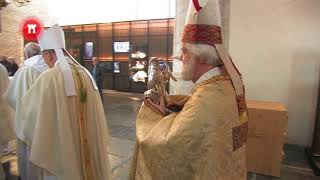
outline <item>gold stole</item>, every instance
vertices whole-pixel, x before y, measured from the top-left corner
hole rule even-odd
[[[75,66],[76,65],[71,65],[72,73],[75,81],[76,91],[77,89],[76,106],[77,108],[78,126],[80,138],[80,147],[81,145],[80,152],[81,160],[84,177],[83,179],[86,180],[94,180],[95,178],[95,174],[92,157],[91,154],[90,146],[88,142],[87,118],[86,99],[85,97],[83,100],[83,94],[81,94],[86,92],[85,85],[85,81],[81,76]]]

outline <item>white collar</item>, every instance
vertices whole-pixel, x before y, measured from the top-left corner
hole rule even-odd
[[[205,81],[213,77],[217,76],[222,75],[223,72],[221,68],[219,67],[215,67],[204,74],[195,82],[195,86],[196,86]]]
[[[23,62],[25,64],[23,65],[32,66],[38,63],[41,58],[42,60],[42,55],[37,55],[33,56],[27,59]]]
[[[24,63],[25,66],[29,66],[33,67],[37,70],[42,73],[43,72],[49,68],[45,62],[42,56],[43,55],[38,55],[34,56],[25,60]]]

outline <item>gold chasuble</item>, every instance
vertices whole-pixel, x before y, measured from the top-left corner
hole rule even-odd
[[[141,108],[137,118],[136,127],[136,146],[129,180],[247,180],[246,156],[247,115],[244,88],[240,73],[235,66],[223,45],[221,29],[220,4],[220,0],[190,0],[182,38],[183,45],[188,44],[200,44],[212,47],[213,54],[220,58],[227,72],[226,74],[219,72],[219,66],[205,73],[195,82],[196,86],[191,96],[187,97],[177,96],[167,96],[168,105],[183,106],[181,111],[177,113],[172,113],[164,117],[152,105],[145,101]]]
[[[213,76],[199,83],[190,97],[177,96],[167,96],[168,103],[179,105],[184,104],[183,109],[177,113],[172,113],[164,117],[156,111],[145,101],[141,108],[137,118],[136,127],[136,145],[130,175],[130,180],[247,180],[246,159],[246,152],[247,114],[244,106],[240,107],[241,103],[237,102],[236,94],[229,76],[217,75],[219,76]]]

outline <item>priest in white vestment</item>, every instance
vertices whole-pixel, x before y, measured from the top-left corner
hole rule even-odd
[[[6,90],[8,86],[9,82],[8,73],[6,69],[3,65],[0,64],[0,161],[3,154],[5,145],[11,140],[15,139],[13,128],[13,111],[9,106],[7,103],[3,98],[3,94]],[[4,172],[2,168],[2,164],[0,162],[0,180],[4,180],[5,177]]]
[[[44,60],[50,69],[42,74],[21,100],[17,107],[17,118],[21,119],[20,127],[16,130],[18,138],[31,147],[29,161],[39,168],[38,178],[33,180],[46,179],[71,180],[106,180],[110,179],[110,170],[108,158],[108,131],[107,124],[103,107],[97,87],[92,77],[88,71],[74,60],[65,49],[65,42],[63,30],[60,26],[56,25],[46,30],[38,39]]]
[[[36,43],[30,42],[25,45],[24,51],[26,59],[24,62],[24,66],[17,71],[12,79],[10,84],[5,94],[5,98],[13,109],[16,110],[17,104],[20,103],[20,100],[26,93],[35,82],[38,77],[39,77],[41,73],[48,69],[47,63],[46,65],[41,54],[40,46]],[[18,138],[17,141],[17,152],[19,173],[22,180],[33,179],[37,178],[37,168],[33,164],[28,161],[29,157],[30,149],[25,143]],[[15,121],[16,127],[20,127],[21,119],[16,118]]]

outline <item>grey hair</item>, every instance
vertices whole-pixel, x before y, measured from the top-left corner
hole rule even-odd
[[[218,66],[223,65],[222,61],[215,48],[216,47],[210,46],[212,45],[202,44],[186,43],[185,46],[188,51],[194,56],[206,60],[207,65],[208,64],[211,64],[215,66]]]
[[[36,55],[40,55],[41,53],[40,47],[37,43],[33,42],[30,42],[26,44],[24,48],[24,53],[25,51],[26,58],[28,58],[32,57]]]

